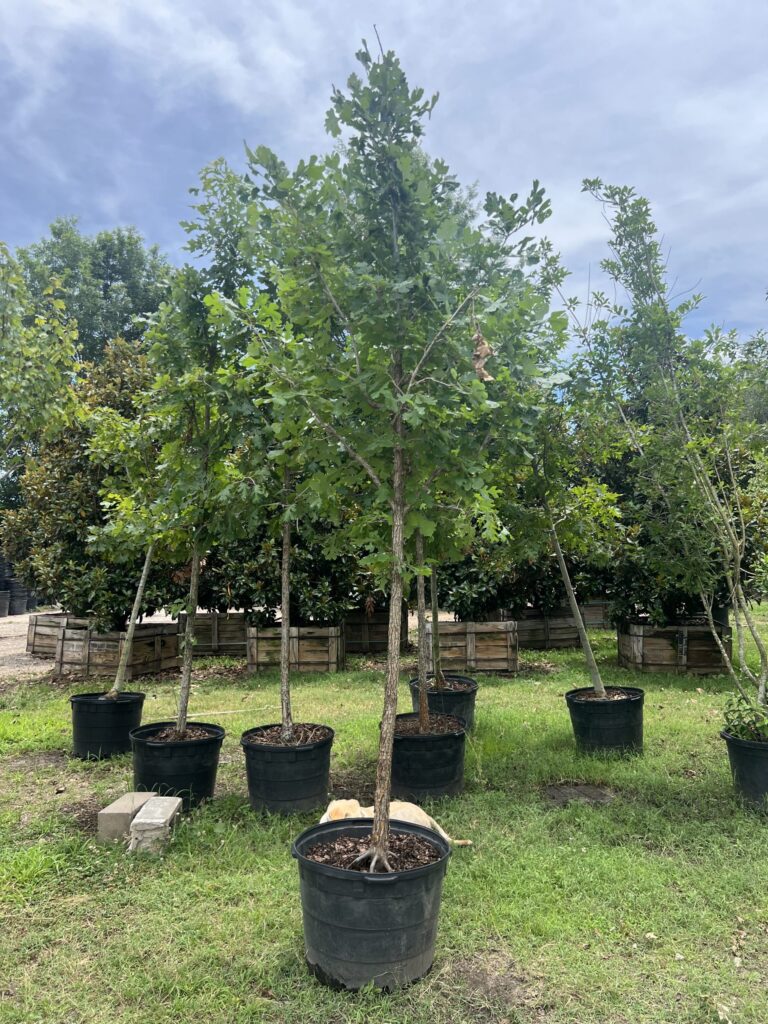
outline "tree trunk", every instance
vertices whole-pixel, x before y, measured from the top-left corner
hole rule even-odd
[[[429,714],[427,690],[427,670],[428,652],[426,632],[426,604],[425,577],[422,573],[425,567],[423,535],[420,530],[416,530],[415,537],[415,555],[419,573],[416,578],[417,588],[418,649],[418,681],[419,703],[419,731],[425,733],[429,731]]]
[[[575,621],[581,645],[587,664],[592,684],[595,691],[599,696],[605,697],[606,693],[583,620],[557,534],[553,518],[548,511],[552,544],[555,552],[566,591],[571,612]]]
[[[290,570],[291,548],[291,523],[285,519],[282,526],[281,588],[281,637],[280,670],[281,720],[282,721],[281,738],[287,742],[293,739],[294,732],[291,707],[290,680]]]
[[[431,637],[433,672],[436,689],[440,689],[444,686],[445,680],[442,672],[439,633],[439,598],[438,587],[437,566],[433,563],[430,581],[431,613],[432,635]]]
[[[200,572],[200,556],[196,538],[193,544],[190,583],[186,613],[187,613],[182,654],[182,665],[177,724],[176,728],[180,738],[186,733],[188,707],[190,695],[193,654],[195,638],[195,624],[198,601],[198,596]]]
[[[398,695],[403,581],[405,500],[404,495],[404,453],[399,444],[394,451],[393,479],[391,554],[392,558],[385,695],[378,754],[371,847],[358,860],[370,858],[370,870],[374,872],[379,864],[386,872],[391,870],[388,860],[389,814],[393,744]]]
[[[106,697],[110,699],[115,699],[124,687],[128,663],[130,658],[137,621],[140,613],[145,589],[151,565],[154,548],[154,541],[149,544],[146,553],[142,572],[137,589],[115,679],[111,688]]]

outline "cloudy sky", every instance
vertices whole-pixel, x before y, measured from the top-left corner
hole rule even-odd
[[[441,93],[426,143],[431,153],[444,157],[465,182],[504,192],[523,191],[535,176],[546,186],[556,211],[547,229],[573,274],[570,292],[582,293],[605,251],[606,227],[593,200],[579,192],[584,176],[632,185],[651,199],[678,292],[702,291],[707,302],[689,325],[692,331],[715,321],[748,332],[768,323],[766,239],[768,232],[768,5],[762,0],[480,0],[133,0],[0,0],[0,237],[13,246],[33,242],[57,215],[76,215],[85,231],[131,223],[180,262],[184,238],[179,227],[199,168],[219,155],[242,167],[242,143],[267,144],[289,161],[328,146],[322,127],[331,83],[344,84],[361,37],[373,40],[375,22],[386,46],[399,52],[412,83]]]

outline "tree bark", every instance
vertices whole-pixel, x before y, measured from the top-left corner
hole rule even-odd
[[[190,584],[186,613],[186,619],[182,657],[182,666],[177,723],[176,728],[180,737],[184,736],[187,726],[187,717],[190,694],[193,656],[195,637],[195,624],[198,599],[200,568],[200,557],[197,539],[194,540],[192,551],[192,558]]]
[[[115,699],[124,687],[128,663],[130,658],[135,631],[141,608],[154,550],[154,541],[149,544],[147,549],[141,576],[138,585],[125,638],[122,649],[119,664],[113,684],[106,697],[110,699]]]
[[[445,680],[442,672],[439,633],[439,600],[437,566],[433,563],[430,581],[431,617],[432,633],[431,637],[433,672],[436,689],[440,689],[444,686]]]
[[[281,588],[281,638],[280,671],[281,721],[282,722],[281,737],[284,741],[292,741],[294,733],[291,705],[290,682],[290,570],[291,548],[291,523],[286,519],[282,525]]]
[[[605,697],[606,693],[583,620],[560,544],[553,518],[547,509],[550,525],[550,535],[566,591],[571,612],[575,621],[581,645],[587,664],[592,684],[595,691],[599,696]]]
[[[429,732],[429,714],[427,688],[427,672],[428,650],[426,632],[426,603],[425,578],[423,571],[425,567],[424,550],[424,539],[420,530],[415,531],[415,555],[419,573],[416,578],[417,590],[418,651],[419,730],[423,733]]]
[[[393,481],[391,554],[392,558],[386,680],[383,712],[378,753],[371,847],[359,857],[358,862],[370,858],[370,870],[374,872],[379,865],[386,871],[392,870],[388,860],[389,812],[393,745],[398,693],[401,628],[401,615],[403,591],[404,531],[405,506],[404,491],[404,455],[402,447],[398,444],[395,449],[393,463]]]

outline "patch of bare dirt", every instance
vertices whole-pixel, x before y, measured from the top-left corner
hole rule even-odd
[[[576,781],[564,781],[554,784],[545,785],[542,789],[542,795],[552,806],[562,808],[574,801],[597,805],[609,804],[615,799],[616,793],[607,786]]]
[[[537,1022],[545,1020],[547,1007],[543,1000],[541,983],[523,972],[507,951],[499,949],[491,949],[467,958],[452,957],[430,977],[430,982],[440,989],[447,1000],[462,1007],[463,1015],[460,1019],[475,1021],[480,1024],[509,1024],[513,1021],[523,1020]]]
[[[549,675],[556,671],[557,666],[552,662],[545,659],[541,659],[533,661],[528,660],[524,663],[520,664],[517,675],[520,676],[526,676]]]
[[[97,831],[98,813],[102,809],[101,804],[95,797],[89,797],[83,800],[70,804],[63,805],[60,809],[61,815],[73,822],[77,829],[88,835],[95,835]]]

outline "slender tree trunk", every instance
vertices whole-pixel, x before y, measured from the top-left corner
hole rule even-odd
[[[430,580],[431,614],[431,622],[432,628],[431,633],[432,655],[433,672],[436,689],[440,689],[444,686],[445,680],[442,672],[439,633],[439,600],[437,566],[433,563]]]
[[[391,550],[392,559],[385,695],[378,754],[371,847],[358,860],[371,858],[370,870],[374,871],[379,864],[386,872],[391,870],[388,859],[389,813],[393,745],[398,694],[402,603],[403,593],[404,531],[405,506],[404,491],[404,452],[399,444],[394,451]]]
[[[583,620],[560,544],[553,518],[548,511],[552,544],[556,555],[572,615],[576,623],[581,646],[586,660],[592,684],[595,691],[599,696],[605,697],[606,693]]]
[[[110,699],[115,699],[124,687],[128,663],[130,658],[135,631],[141,608],[145,589],[151,565],[154,548],[154,541],[149,544],[146,553],[143,568],[136,593],[116,675],[112,686],[106,697]]]
[[[280,670],[281,718],[282,723],[281,736],[284,741],[292,741],[294,733],[291,706],[290,681],[290,570],[291,548],[291,523],[285,519],[282,526],[281,588],[281,637]]]
[[[428,650],[426,632],[426,603],[425,578],[423,571],[425,567],[424,550],[424,539],[420,530],[416,530],[415,537],[415,551],[417,566],[420,571],[416,578],[417,586],[418,651],[419,732],[425,733],[429,731],[429,714],[427,688],[427,672]]]
[[[185,734],[187,726],[187,717],[190,694],[193,656],[195,637],[195,624],[198,601],[200,570],[200,556],[197,539],[194,540],[192,551],[191,576],[187,605],[185,630],[182,657],[182,665],[177,724],[177,731],[180,737]]]

